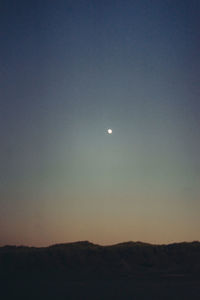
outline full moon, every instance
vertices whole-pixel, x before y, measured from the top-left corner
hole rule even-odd
[[[110,129],[107,130],[108,134],[112,134],[112,129],[108,128]]]

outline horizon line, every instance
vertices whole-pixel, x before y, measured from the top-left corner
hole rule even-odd
[[[128,241],[111,244],[109,244],[103,245],[91,242],[87,240],[79,240],[79,241],[60,243],[56,243],[50,244],[46,246],[38,246],[22,244],[17,245],[11,244],[7,244],[0,246],[0,248],[9,247],[14,247],[18,248],[22,247],[31,248],[46,248],[64,245],[82,244],[95,245],[93,246],[105,247],[109,247],[126,244],[140,244],[152,246],[165,246],[174,245],[185,244],[200,243],[200,241],[199,240],[187,241],[176,242],[166,243],[154,243],[139,241]]]

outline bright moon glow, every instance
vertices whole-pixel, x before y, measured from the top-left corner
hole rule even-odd
[[[112,129],[109,129],[107,130],[108,134],[112,134]]]

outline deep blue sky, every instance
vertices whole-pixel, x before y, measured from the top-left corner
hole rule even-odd
[[[0,243],[41,245],[76,240],[89,240],[100,243],[112,243],[127,240],[140,240],[159,243],[164,242],[199,239],[200,179],[200,105],[199,101],[200,83],[200,0],[160,1],[141,0],[73,1],[3,1],[0,5],[1,32],[0,37],[0,141]],[[105,131],[110,127],[114,133],[110,136]]]

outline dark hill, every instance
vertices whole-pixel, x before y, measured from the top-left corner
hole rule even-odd
[[[170,244],[168,245],[155,245],[138,242],[129,242],[108,246],[102,246],[93,244],[87,241],[73,243],[59,244],[41,248],[18,246],[5,246],[0,248],[0,277],[20,277],[43,276],[47,277],[60,276],[72,279],[98,278],[147,277],[192,276],[198,277],[200,274],[200,242]]]
[[[171,244],[169,245],[154,245],[138,242],[128,242],[110,246],[101,246],[85,241],[75,243],[59,244],[40,248],[19,246],[6,246],[0,248],[0,297],[4,300],[18,299],[35,300],[47,300],[51,299],[68,300],[146,300],[177,300],[200,299],[200,242]]]

